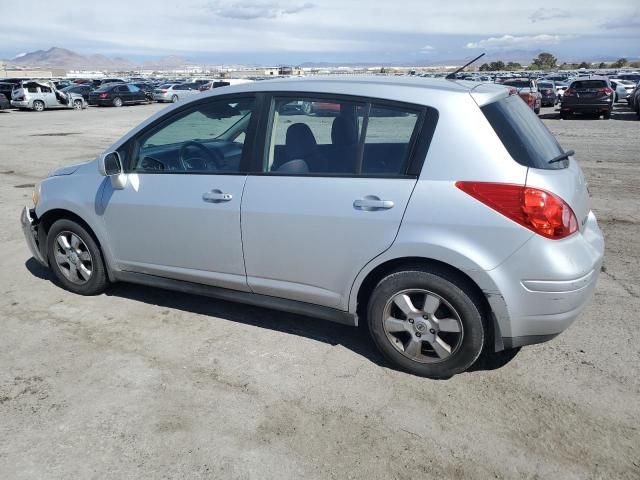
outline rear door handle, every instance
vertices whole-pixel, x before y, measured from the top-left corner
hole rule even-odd
[[[390,200],[383,200],[376,196],[367,196],[363,198],[355,200],[353,203],[353,207],[357,209],[366,211],[387,210],[393,208],[394,202]]]
[[[205,192],[202,196],[203,201],[207,202],[216,203],[228,202],[233,199],[232,194],[227,193],[223,193],[220,189],[215,189],[209,192]]]

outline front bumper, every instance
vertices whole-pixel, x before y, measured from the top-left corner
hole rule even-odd
[[[35,213],[32,209],[24,207],[21,213],[20,219],[23,233],[27,244],[33,256],[38,262],[44,266],[48,266],[48,262],[46,258],[43,254],[40,248],[40,244],[39,235]]]

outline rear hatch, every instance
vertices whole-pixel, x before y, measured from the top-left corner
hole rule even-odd
[[[572,83],[569,89],[565,93],[565,97],[574,97],[577,99],[592,101],[592,100],[601,101],[607,101],[612,93],[612,91],[605,80],[597,79],[592,79],[588,80],[577,80]]]
[[[551,163],[549,161],[565,153],[555,138],[538,117],[519,97],[513,95],[482,106],[481,109],[512,158],[520,164],[528,167],[526,186],[545,190],[559,197],[570,206],[576,217],[580,229],[583,229],[590,210],[590,202],[586,183],[582,171],[573,156]]]

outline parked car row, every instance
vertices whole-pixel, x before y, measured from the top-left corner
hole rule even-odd
[[[133,105],[154,102],[176,102],[187,99],[202,92],[234,83],[244,83],[250,80],[213,81],[202,79],[193,82],[175,81],[170,83],[153,81],[137,78],[129,81],[119,78],[106,78],[99,80],[60,80],[56,81],[35,79],[31,80],[19,79],[6,79],[0,83],[0,94],[10,103],[2,102],[0,108],[14,108],[38,111],[56,108],[68,108],[83,109],[89,105],[119,107],[125,105]]]

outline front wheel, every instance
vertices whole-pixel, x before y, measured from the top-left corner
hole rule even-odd
[[[611,111],[608,111],[603,114],[603,119],[605,119],[606,120],[611,118]]]
[[[368,324],[371,335],[378,349],[393,365],[416,375],[433,378],[448,378],[469,368],[476,360],[482,351],[485,335],[481,301],[465,280],[443,269],[425,269],[418,267],[395,272],[382,279],[376,287],[369,301],[368,312]]]
[[[84,227],[73,221],[65,219],[57,220],[50,228],[47,237],[47,253],[50,266],[57,279],[65,289],[83,295],[95,295],[103,292],[108,284],[105,267],[101,252],[92,236],[88,233]]]
[[[177,95],[173,95],[171,101],[173,103],[179,102],[177,101],[179,100]]]

